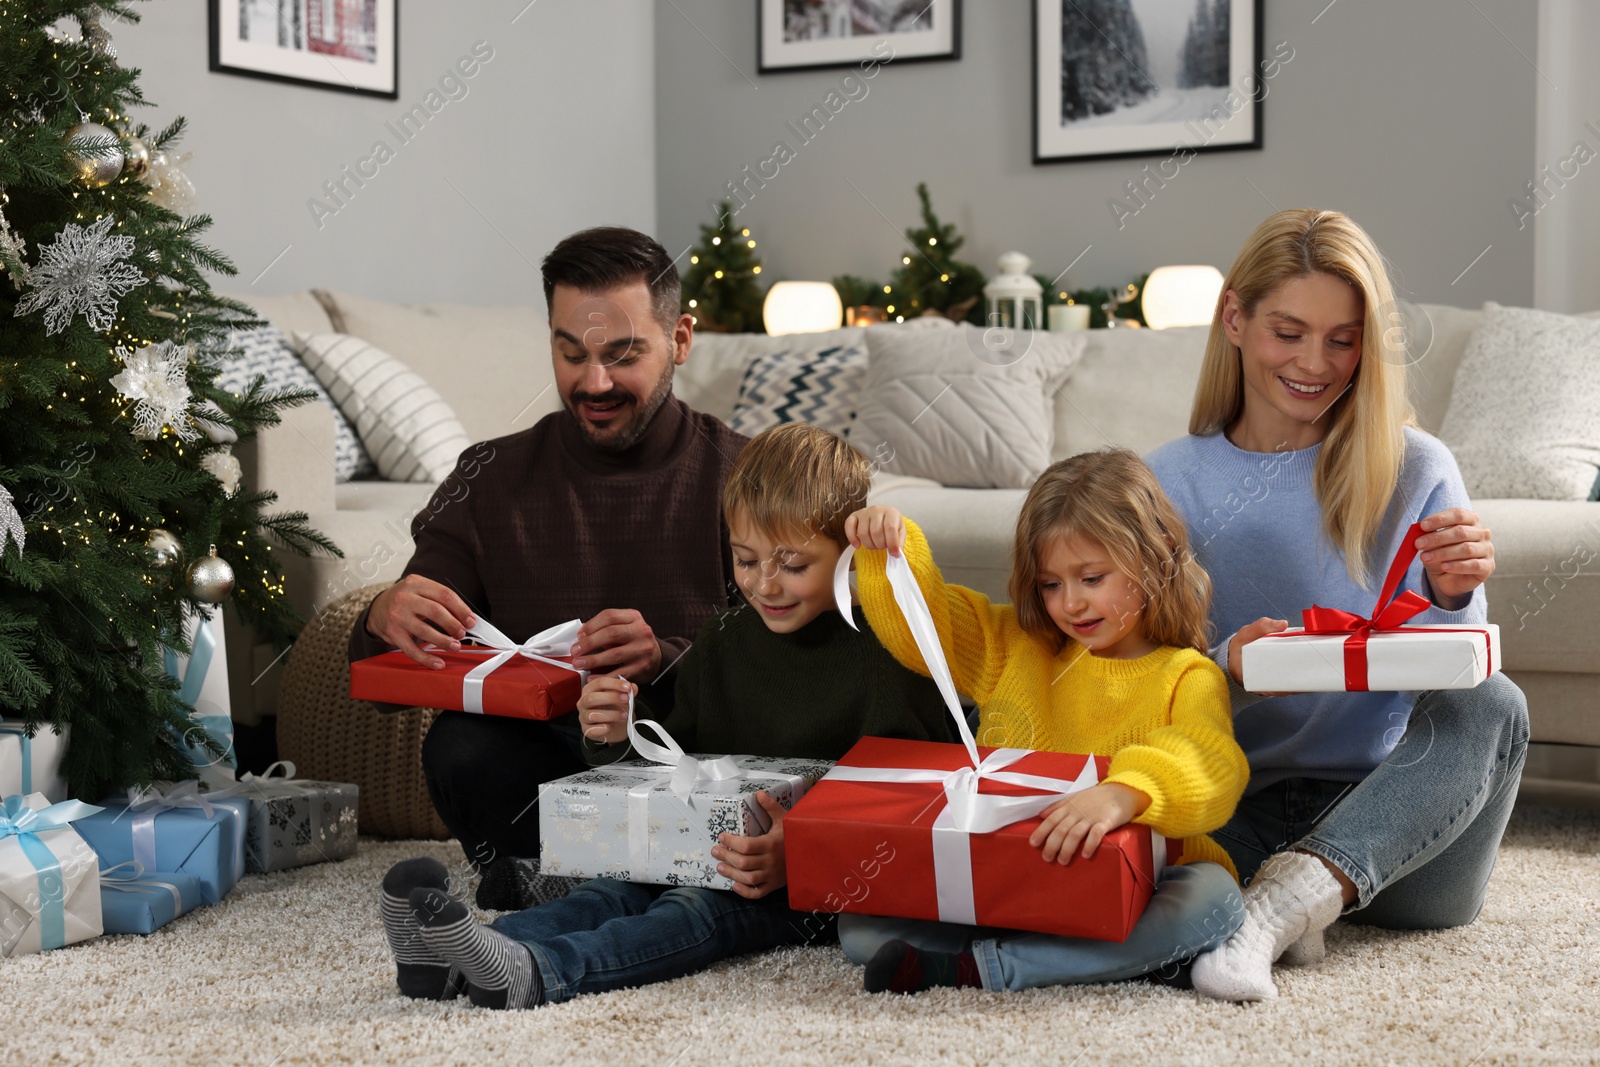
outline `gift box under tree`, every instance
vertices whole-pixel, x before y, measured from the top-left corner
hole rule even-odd
[[[192,647],[188,656],[170,648],[164,650],[165,672],[180,683],[179,700],[193,708],[188,726],[182,736],[182,743],[195,767],[198,780],[210,788],[223,788],[234,783],[237,764],[233,748],[234,734],[228,685],[222,617],[219,610],[212,610],[209,616],[186,610],[185,635]],[[208,739],[221,749],[220,754],[207,743]]]
[[[294,779],[295,765],[287,760],[271,764],[262,775],[245,774],[239,781],[240,793],[250,804],[245,846],[247,869],[258,874],[351,857],[357,850],[358,786],[351,784]],[[281,778],[273,772],[283,770]]]
[[[67,740],[66,734],[58,734],[48,725],[40,725],[32,737],[28,736],[26,725],[15,722],[0,722],[0,796],[23,795],[40,792],[53,804],[67,799],[67,784],[60,773]]]
[[[204,903],[203,889],[197,876],[181,872],[145,872],[135,860],[100,871],[101,907],[104,933],[148,935]]]
[[[75,800],[51,804],[42,793],[8,796],[0,804],[0,956],[13,956],[48,951],[95,937],[103,933],[97,856],[72,825],[102,810]]]
[[[166,789],[129,790],[127,802],[108,802],[102,811],[76,821],[75,827],[106,867],[137,860],[142,870],[189,873],[199,879],[204,903],[216,904],[233,888],[245,871],[245,838],[250,804],[243,796],[207,797],[192,780]]]

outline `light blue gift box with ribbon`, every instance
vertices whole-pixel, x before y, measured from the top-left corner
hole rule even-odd
[[[190,724],[182,734],[181,742],[197,771],[197,777],[208,788],[224,788],[234,783],[237,763],[233,748],[234,733],[228,687],[222,617],[218,609],[208,619],[197,612],[186,616],[185,631],[190,637],[192,650],[187,657],[170,648],[164,649],[164,668],[167,674],[181,684],[177,698],[194,709],[190,716]],[[206,745],[208,736],[224,749],[220,756]]]
[[[13,956],[53,950],[101,935],[102,923],[97,858],[73,826],[102,809],[75,800],[51,804],[41,792],[28,795],[12,795],[0,802],[0,956]]]
[[[33,737],[28,736],[25,725],[19,722],[6,722],[0,719],[0,796],[27,795],[36,792],[42,793],[52,804],[68,799],[66,784],[59,771],[66,744],[66,736],[57,734],[49,725],[40,725]]]
[[[100,870],[101,908],[105,934],[150,934],[203,903],[203,890],[199,879],[191,874],[180,872],[145,872],[136,860]]]
[[[128,790],[126,802],[108,801],[102,811],[74,823],[76,829],[108,867],[136,860],[144,870],[188,873],[200,879],[203,903],[217,904],[243,876],[245,865],[244,845],[250,805],[245,797],[201,793],[193,780],[165,789]]]

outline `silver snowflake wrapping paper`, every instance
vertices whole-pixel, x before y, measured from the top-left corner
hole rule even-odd
[[[540,792],[541,873],[585,878],[606,877],[641,883],[732,889],[732,881],[718,873],[710,851],[722,832],[754,837],[769,830],[769,818],[754,795],[764,789],[787,810],[834,764],[810,759],[733,756],[744,777],[697,783],[682,800],[671,789],[672,768],[644,760],[622,761],[547,783]]]
[[[357,850],[357,827],[358,785],[352,784],[256,777],[242,794],[250,801],[250,814],[246,836],[246,858],[248,870],[258,874],[351,857]]]

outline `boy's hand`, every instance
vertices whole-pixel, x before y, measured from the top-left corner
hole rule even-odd
[[[1081,842],[1083,859],[1091,859],[1105,835],[1130,821],[1150,805],[1150,797],[1141,791],[1116,783],[1102,783],[1064,798],[1045,810],[1042,824],[1030,835],[1029,845],[1041,848],[1043,860],[1068,864]]]
[[[852,513],[846,520],[844,532],[850,543],[858,548],[886,551],[895,556],[901,555],[906,539],[906,529],[903,515],[893,506],[877,505],[867,507]]]
[[[771,817],[772,827],[765,835],[749,837],[723,833],[710,853],[718,861],[718,873],[733,880],[733,891],[748,899],[758,899],[787,885],[783,832],[784,808],[764,790],[756,794],[757,800]]]
[[[580,723],[585,737],[592,741],[614,745],[627,739],[627,719],[629,696],[637,693],[637,686],[620,676],[604,675],[591,675],[581,694],[577,709]]]

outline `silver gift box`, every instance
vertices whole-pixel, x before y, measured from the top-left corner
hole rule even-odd
[[[256,873],[276,871],[353,856],[357,849],[358,787],[354,784],[257,777],[242,794],[251,804],[245,846],[248,869]]]
[[[626,760],[547,783],[540,791],[541,873],[584,878],[606,877],[635,882],[731,890],[733,882],[718,873],[710,851],[722,833],[756,837],[770,829],[770,818],[754,795],[764,789],[787,810],[833,766],[832,762],[807,759],[733,756],[742,777],[718,780],[698,779],[685,797],[672,790],[672,767],[644,760]]]

